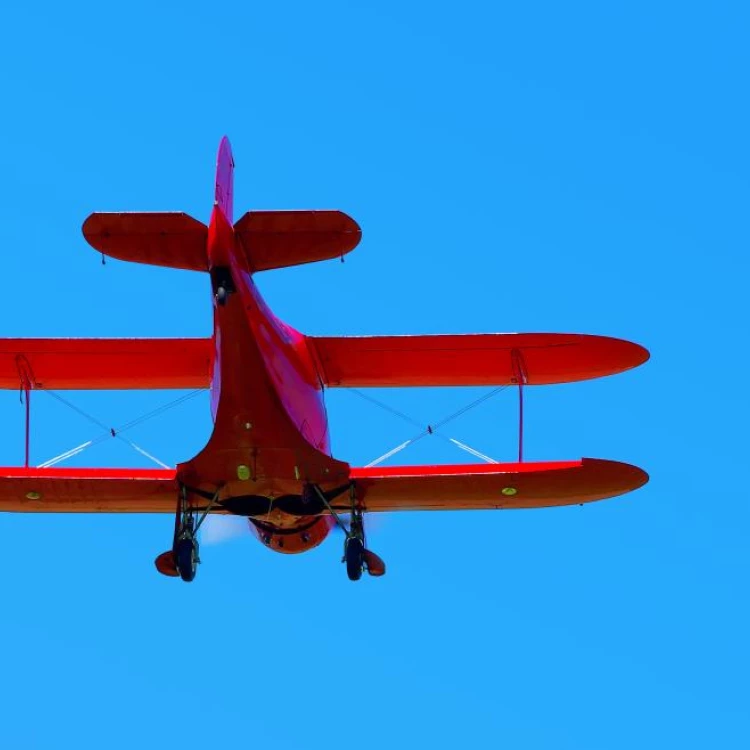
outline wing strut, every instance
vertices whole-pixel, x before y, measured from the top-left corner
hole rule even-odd
[[[522,352],[517,349],[513,349],[511,355],[513,374],[513,380],[518,384],[519,402],[519,426],[518,449],[518,459],[519,463],[523,463],[523,446],[524,424],[524,387],[528,381],[528,376]]]
[[[24,446],[25,459],[24,467],[29,469],[30,461],[30,410],[31,406],[30,399],[30,394],[33,387],[34,378],[29,363],[23,355],[17,355],[16,362],[20,384],[21,399],[25,406],[25,448]]]
[[[29,468],[30,462],[30,394],[31,390],[27,383],[24,387],[25,407],[25,462],[24,464],[25,468]]]

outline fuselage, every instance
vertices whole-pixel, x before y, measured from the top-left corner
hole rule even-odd
[[[215,428],[206,446],[195,458],[177,467],[182,482],[207,492],[219,492],[222,500],[232,499],[236,511],[249,516],[262,539],[271,547],[285,552],[301,551],[322,541],[331,526],[330,517],[316,517],[313,524],[301,504],[302,488],[307,482],[324,488],[338,486],[348,481],[349,465],[332,459],[322,383],[304,336],[277,318],[267,306],[253,280],[247,253],[233,231],[231,212],[231,168],[221,162],[231,159],[231,153],[220,152],[217,174],[217,200],[212,213],[208,235],[208,257],[213,290],[214,348],[211,388],[211,405]]]

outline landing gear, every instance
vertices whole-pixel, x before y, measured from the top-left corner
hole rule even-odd
[[[384,561],[377,555],[366,548],[364,525],[364,515],[361,509],[356,506],[353,488],[352,490],[351,519],[349,535],[345,542],[344,558],[349,579],[355,581],[360,579],[363,571],[367,571],[370,576],[379,577],[385,574],[386,568]]]
[[[356,507],[356,495],[352,488],[350,492],[351,506],[351,517],[349,534],[345,540],[344,559],[349,580],[355,581],[360,579],[365,565],[365,546],[364,519],[362,511]]]
[[[346,563],[347,576],[350,580],[355,581],[359,580],[365,570],[372,576],[378,577],[384,575],[386,571],[385,563],[379,556],[366,548],[364,528],[364,513],[357,500],[355,487],[352,483],[349,488],[350,509],[339,508],[343,512],[349,512],[351,517],[348,529],[337,510],[332,507],[327,497],[317,485],[309,484],[303,488],[303,498],[311,498],[314,494],[323,504],[341,528],[346,536],[344,544],[344,555],[342,561]]]
[[[345,542],[344,561],[345,559],[347,573],[349,580],[356,581],[360,579],[364,568],[364,555],[365,549],[362,540],[356,537],[348,537]]]
[[[175,528],[172,549],[159,555],[155,562],[158,572],[171,577],[179,577],[186,582],[194,581],[197,571],[197,567],[200,562],[197,533],[203,521],[216,502],[218,492],[214,495],[193,490],[192,492],[206,497],[210,501],[205,508],[196,508],[188,501],[189,491],[187,487],[181,486],[175,517]]]
[[[177,541],[175,545],[174,554],[176,567],[179,574],[183,581],[190,582],[194,580],[197,572],[197,566],[200,561],[198,552],[199,548],[197,539],[192,528],[193,520],[191,516],[189,522],[190,526],[185,528],[181,533],[182,535]]]

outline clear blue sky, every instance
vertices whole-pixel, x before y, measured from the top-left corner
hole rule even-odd
[[[203,548],[204,563],[193,586],[157,576],[151,561],[170,543],[171,517],[0,517],[4,573],[0,638],[0,748],[272,747],[276,750],[487,747],[581,749],[750,747],[747,437],[747,297],[750,182],[747,11],[743,3],[552,2],[518,3],[154,3],[126,3],[11,3],[0,24],[2,336],[201,336],[210,333],[209,288],[200,275],[99,260],[80,235],[80,223],[93,210],[183,210],[205,221],[210,211],[215,151],[222,133],[231,137],[237,162],[235,211],[253,208],[343,208],[361,223],[365,239],[348,260],[267,274],[258,282],[275,312],[304,332],[338,334],[521,331],[591,332],[633,339],[653,351],[647,366],[618,377],[528,393],[528,459],[614,458],[642,465],[652,483],[630,496],[580,508],[508,513],[389,515],[372,524],[371,545],[390,565],[386,578],[350,584],[340,563],[340,536],[301,558],[269,554],[249,534]],[[362,465],[413,435],[414,428],[342,391],[329,398],[336,456]],[[169,464],[187,459],[203,445],[211,425],[203,396],[130,432],[130,438]],[[444,431],[500,459],[513,459],[515,402],[506,392]],[[33,459],[40,462],[99,434],[97,428],[41,393],[36,400]],[[180,394],[70,394],[70,399],[108,424],[120,425]],[[477,391],[380,391],[375,395],[426,424],[476,397]],[[23,410],[13,392],[0,394],[0,464],[21,463]],[[126,446],[111,441],[82,454],[69,465],[148,465]],[[460,461],[468,457],[435,438],[399,455],[405,463]]]

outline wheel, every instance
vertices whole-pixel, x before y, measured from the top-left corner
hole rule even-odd
[[[354,581],[359,580],[362,576],[364,560],[364,546],[362,540],[357,537],[351,537],[346,541],[345,548],[345,557],[348,579]]]
[[[197,572],[198,556],[198,543],[194,538],[188,537],[184,537],[178,540],[175,550],[176,566],[182,580],[186,582],[190,582],[194,580]]]

